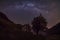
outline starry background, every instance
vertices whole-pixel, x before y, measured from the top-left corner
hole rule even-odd
[[[0,11],[6,14],[8,18],[12,21],[17,24],[28,24],[26,23],[31,24],[32,19],[37,16],[39,16],[40,13],[45,17],[48,23],[47,27],[50,28],[59,22],[60,22],[60,1],[58,0],[0,0]]]

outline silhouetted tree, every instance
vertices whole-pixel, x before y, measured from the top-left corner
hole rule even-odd
[[[33,30],[37,33],[38,36],[39,29],[40,30],[44,31],[46,29],[47,23],[45,18],[40,14],[40,16],[34,18],[32,22],[32,26]]]
[[[30,32],[31,30],[31,26],[28,24],[24,24],[23,30],[27,31],[25,32]]]

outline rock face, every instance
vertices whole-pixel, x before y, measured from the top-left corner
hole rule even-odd
[[[8,19],[4,13],[0,12],[0,18],[7,19]]]
[[[7,26],[4,26],[1,20],[3,20],[4,19],[9,21],[9,20],[4,13],[0,12],[0,30],[6,27]]]
[[[0,12],[0,18],[3,19],[8,20],[6,21],[13,22],[11,21],[10,21],[4,13]]]
[[[55,26],[50,29],[49,28],[47,32],[49,35],[53,34],[60,35],[60,21],[59,23],[55,25]]]
[[[0,12],[0,29],[6,28],[9,24],[13,23],[14,22],[10,21],[4,13]]]

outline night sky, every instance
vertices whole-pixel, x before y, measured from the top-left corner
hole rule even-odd
[[[49,27],[49,28],[56,24],[56,23],[60,22],[60,1],[58,0],[19,0],[21,1],[17,0],[0,0],[0,11],[6,14],[9,19],[15,23],[20,24],[24,24],[28,23],[31,24],[31,22],[34,17],[39,16],[40,13],[46,18],[48,23],[47,27]]]

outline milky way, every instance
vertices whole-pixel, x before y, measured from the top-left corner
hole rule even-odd
[[[59,3],[60,5],[59,1],[55,1],[41,0],[32,0],[34,1],[26,0],[28,1],[23,0],[21,1],[18,0],[14,1],[1,1],[0,4],[0,11],[1,11],[7,15],[9,19],[18,24],[24,24],[29,23],[30,25],[32,20],[35,16],[39,16],[39,15],[41,12],[43,16],[47,19],[48,25],[46,26],[51,27],[57,23],[60,22],[60,15],[59,17],[60,13],[59,15],[60,12],[59,5],[60,7]]]

